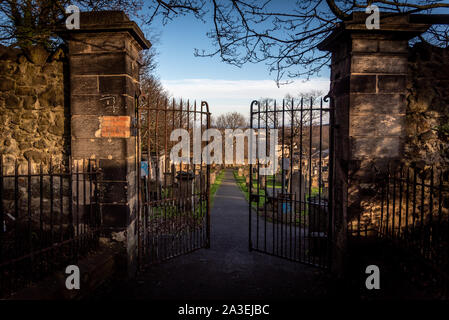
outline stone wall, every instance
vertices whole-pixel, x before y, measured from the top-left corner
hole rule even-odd
[[[405,163],[422,167],[432,165],[438,168],[449,168],[449,48],[444,49],[428,45],[424,43],[416,43],[409,51],[408,80],[407,91],[406,130]]]
[[[0,154],[6,156],[6,161],[14,159],[24,160],[28,159],[36,163],[47,163],[50,156],[57,162],[67,157],[69,150],[70,133],[69,114],[69,109],[65,99],[64,74],[65,63],[63,50],[59,49],[51,53],[41,48],[35,48],[26,51],[0,46]]]
[[[435,169],[438,174],[441,170],[447,172],[449,168],[449,49],[434,47],[424,43],[418,43],[408,49],[407,84],[405,98],[406,117],[403,125],[404,153],[397,161],[408,167],[418,167],[417,172],[425,172],[418,174],[418,179],[424,178],[424,173],[428,174],[426,182],[430,184],[429,176],[432,165]],[[381,218],[381,197],[379,192],[369,194],[367,201],[362,200],[361,205],[364,209],[360,217],[356,215],[349,219],[349,232],[357,235],[359,228],[362,233],[379,229]],[[380,191],[385,181],[381,180],[380,184],[374,184],[374,189]],[[429,190],[425,188],[425,198],[429,198]],[[398,193],[395,198],[396,206],[400,201]],[[397,212],[396,219],[400,219]],[[388,163],[393,167],[392,163]]]

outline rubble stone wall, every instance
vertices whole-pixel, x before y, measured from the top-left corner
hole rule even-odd
[[[445,49],[431,46],[423,43],[418,43],[409,49],[409,55],[407,95],[406,124],[405,162],[422,168],[432,165],[439,169],[448,170],[449,166],[449,48]]]
[[[69,106],[66,102],[64,74],[65,63],[63,50],[59,49],[54,52],[49,52],[42,48],[34,48],[30,50],[23,50],[0,47],[0,154],[5,155],[5,163],[14,159],[23,160],[29,160],[35,163],[43,163],[48,164],[51,156],[57,163],[68,156],[70,147],[70,137]]]

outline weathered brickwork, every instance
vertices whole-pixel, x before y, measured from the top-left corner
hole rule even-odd
[[[6,155],[6,161],[13,159],[23,160],[28,159],[37,163],[47,163],[51,156],[55,162],[66,160],[69,153],[70,129],[68,113],[69,109],[65,99],[65,83],[64,79],[65,55],[61,48],[52,53],[40,48],[34,48],[26,52],[16,49],[0,47],[0,154]]]

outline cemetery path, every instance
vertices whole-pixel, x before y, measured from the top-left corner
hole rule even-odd
[[[236,184],[231,170],[227,170],[221,186],[215,196],[214,205],[211,212],[211,248],[198,250],[194,252],[151,267],[136,279],[119,288],[104,293],[96,298],[139,299],[174,299],[178,300],[213,299],[299,299],[324,298],[327,294],[325,283],[325,275],[316,268],[289,261],[255,252],[248,252],[248,205],[243,195]]]

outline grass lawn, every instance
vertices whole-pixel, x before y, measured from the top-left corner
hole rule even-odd
[[[242,176],[242,177],[238,176],[238,171],[234,170],[233,172],[235,180],[240,189],[243,193],[247,201],[249,201],[249,193],[248,188],[246,184],[246,177]],[[261,209],[263,209],[265,204],[265,190],[261,188],[259,191],[259,203],[252,201],[251,205],[254,210],[257,210],[257,205]],[[305,205],[303,210],[301,210],[301,214],[297,213],[296,214],[293,219],[297,221],[295,222],[303,225],[307,224],[306,219],[307,205]],[[267,176],[267,188],[273,188],[274,176]],[[312,187],[310,197],[313,197],[319,194],[319,190],[318,187]],[[257,183],[253,183],[253,193],[257,193]],[[275,183],[275,188],[280,188],[282,187],[280,182]],[[272,221],[273,218],[270,216],[265,217],[268,221]],[[259,214],[263,215],[266,212],[263,210],[259,210]],[[267,211],[271,216],[271,209]],[[309,196],[307,193],[306,197],[308,200]],[[256,179],[254,177],[253,181]]]
[[[238,176],[238,172],[239,171],[235,170],[233,172],[235,180],[236,180],[237,184],[242,192],[243,192],[246,200],[249,201],[249,192],[246,183],[246,177],[242,176]],[[261,189],[259,194],[264,195],[259,198],[259,207],[263,206],[265,202],[265,193],[263,189]],[[255,210],[256,208],[256,202],[252,202],[251,206],[252,205]],[[253,184],[253,188],[257,188],[257,184]],[[274,179],[271,179],[271,184],[273,180]],[[268,182],[267,180],[267,184],[268,186]],[[271,186],[272,188],[272,183]]]
[[[249,192],[246,183],[246,177],[242,176],[242,177],[238,176],[237,170],[234,170],[233,173],[236,181],[239,187],[245,195],[245,199],[248,201],[249,197],[248,194]],[[260,196],[259,199],[259,207],[263,207],[265,200],[265,190],[261,188],[259,191]],[[273,182],[275,182],[274,176],[267,176],[267,188],[273,188]],[[318,187],[312,187],[311,192],[311,198],[319,194],[319,190]],[[255,183],[255,176],[253,176],[253,192],[257,191],[257,183]],[[282,188],[282,184],[280,182],[276,182],[274,188],[279,189],[277,188]],[[252,202],[252,206],[256,209],[256,202]],[[309,197],[307,194],[306,196],[308,199]]]
[[[224,175],[225,171],[223,170],[221,170],[217,176],[216,174],[216,178],[215,181],[213,185],[211,185],[210,192],[210,205],[211,209],[213,207],[214,199],[216,193],[218,189],[222,182]]]

